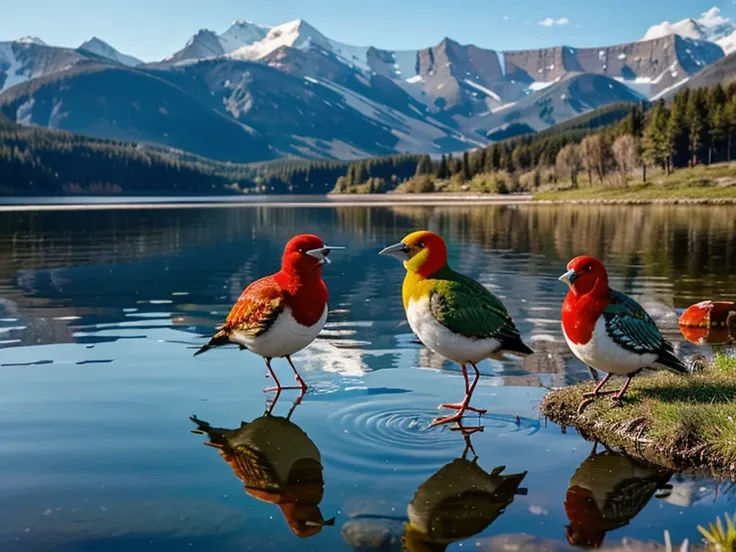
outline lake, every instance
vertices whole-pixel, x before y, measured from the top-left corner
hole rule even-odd
[[[623,539],[662,541],[667,528],[675,541],[700,539],[696,527],[736,508],[731,486],[703,477],[663,473],[611,454],[590,458],[592,444],[542,419],[537,408],[547,390],[590,378],[587,369],[571,355],[562,338],[558,314],[567,288],[556,279],[575,254],[593,254],[608,264],[613,286],[637,298],[650,311],[682,357],[711,351],[683,340],[675,321],[684,308],[703,299],[736,299],[736,218],[733,207],[655,206],[428,206],[290,208],[256,205],[233,208],[21,212],[0,214],[0,549],[4,551],[107,552],[125,550],[219,550],[401,550],[403,540],[410,551],[479,550],[567,549],[567,542],[615,544]],[[376,252],[419,227],[438,231],[449,241],[451,265],[485,284],[503,300],[535,355],[521,361],[485,362],[473,403],[489,410],[479,421],[485,429],[466,438],[447,427],[428,427],[440,403],[462,399],[463,383],[459,368],[433,355],[416,342],[405,320],[400,297],[403,267]],[[269,385],[262,359],[232,346],[192,357],[249,282],[277,270],[283,245],[293,234],[311,232],[347,250],[334,252],[323,274],[330,292],[331,313],[321,338],[294,358],[311,391],[291,410],[296,391],[284,391],[273,406],[261,389]],[[248,434],[266,443],[260,453],[235,457],[222,445]],[[472,493],[476,481],[498,486],[493,499]],[[290,381],[288,364],[276,359],[274,370]],[[263,489],[245,489],[242,478],[269,483]],[[298,468],[291,479],[283,472],[294,459]],[[468,512],[472,522],[457,520],[458,512]],[[527,472],[521,481],[500,477]],[[436,530],[422,532],[432,518]]]

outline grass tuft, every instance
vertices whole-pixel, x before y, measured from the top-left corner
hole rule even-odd
[[[717,355],[715,359],[702,373],[685,376],[662,372],[639,376],[635,378],[620,407],[615,406],[609,396],[600,397],[590,404],[579,414],[577,410],[583,398],[583,393],[593,390],[594,382],[587,382],[550,392],[541,405],[542,414],[560,425],[575,427],[583,435],[670,469],[707,469],[722,473],[736,474],[736,356]],[[606,389],[614,388],[622,383],[623,379],[610,381]]]

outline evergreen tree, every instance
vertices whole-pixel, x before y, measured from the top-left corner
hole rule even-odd
[[[469,157],[469,152],[465,151],[462,158],[461,170],[462,178],[465,182],[466,181],[471,179],[471,175]]]
[[[447,160],[446,155],[442,154],[437,174],[438,179],[445,179],[449,178],[449,172]]]
[[[415,176],[419,176],[432,174],[433,170],[431,159],[429,155],[423,155],[420,159],[415,172]]]
[[[668,142],[671,147],[671,151],[670,155],[673,167],[683,167],[687,165],[689,157],[689,140],[685,117],[687,96],[684,94],[677,94],[673,101],[667,125],[667,132]]]
[[[690,162],[691,166],[695,166],[698,162],[705,143],[708,129],[705,123],[705,118],[704,113],[705,107],[702,100],[702,95],[696,92],[692,92],[689,94],[685,117],[688,129],[689,149]]]
[[[643,134],[644,158],[650,162],[661,166],[666,170],[670,152],[667,136],[668,113],[662,100],[651,112]]]
[[[718,154],[718,152],[721,148],[726,133],[723,104],[714,104],[710,110],[709,130],[708,164],[713,163],[713,156]],[[724,94],[724,102],[725,100],[725,92]]]

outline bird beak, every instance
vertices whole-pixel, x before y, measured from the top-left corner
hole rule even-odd
[[[563,282],[572,288],[572,285],[577,276],[575,270],[571,269],[565,273],[558,278],[559,281]]]
[[[407,252],[409,251],[409,247],[405,244],[403,242],[399,242],[380,251],[378,255],[388,255],[398,259],[403,262],[407,259]]]
[[[323,247],[306,251],[306,254],[311,256],[319,260],[321,264],[328,264],[331,262],[328,257],[330,251],[335,250],[343,250],[346,248],[341,246],[329,246],[325,245]]]

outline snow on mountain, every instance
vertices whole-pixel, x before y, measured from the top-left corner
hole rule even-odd
[[[228,54],[230,58],[241,60],[258,60],[268,55],[278,49],[285,46],[304,50],[316,45],[327,50],[332,50],[332,45],[329,40],[316,29],[301,19],[271,28],[263,39],[244,46]]]
[[[0,42],[0,92],[10,87],[28,80],[29,76],[23,73],[23,64],[16,54],[13,47],[14,42]]]
[[[649,28],[641,41],[653,40],[672,34],[676,34],[689,39],[715,42],[728,54],[736,49],[736,24],[729,18],[722,16],[718,7],[714,7],[702,13],[699,18],[687,18],[674,23],[666,21]]]
[[[94,37],[79,46],[79,50],[88,52],[127,66],[134,66],[142,64],[142,61],[132,56],[120,53],[119,51],[97,37]]]
[[[23,44],[34,44],[43,46],[47,45],[40,38],[31,36],[25,36],[13,41],[15,42]]]
[[[238,49],[262,40],[266,37],[271,28],[270,27],[243,20],[237,20],[232,23],[230,28],[218,36],[219,41],[225,53],[231,53]]]

